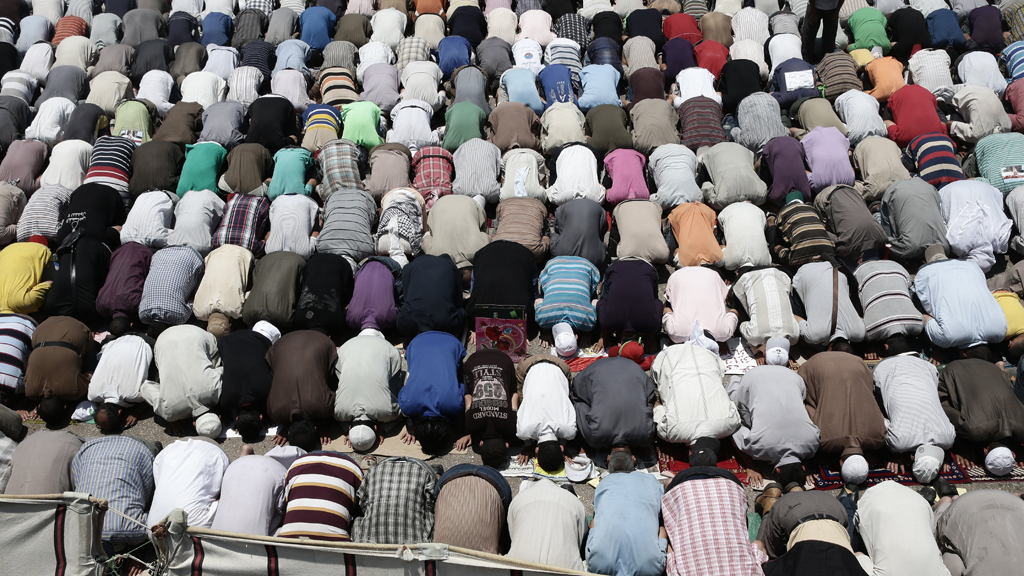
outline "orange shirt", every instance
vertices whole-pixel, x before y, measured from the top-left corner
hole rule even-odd
[[[695,266],[703,264],[713,264],[723,259],[723,252],[714,234],[713,229],[716,219],[716,215],[713,209],[700,202],[679,204],[669,215],[668,219],[679,247],[676,252],[679,266]]]

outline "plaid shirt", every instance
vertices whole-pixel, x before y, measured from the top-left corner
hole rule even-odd
[[[570,13],[560,17],[554,25],[553,30],[556,34],[558,38],[563,38],[571,40],[577,43],[581,50],[585,50],[589,42],[590,30],[590,22],[584,17],[578,14]]]
[[[139,318],[145,323],[161,322],[171,325],[184,324],[192,314],[192,297],[200,282],[205,271],[204,259],[194,248],[187,246],[169,246],[156,252],[151,261],[150,270],[145,282],[139,309]]]
[[[73,459],[71,467],[72,483],[78,490],[98,498],[106,499],[111,507],[144,524],[148,521],[147,506],[154,494],[155,484],[153,469],[154,455],[150,449],[140,441],[128,436],[105,436],[86,441]],[[102,540],[114,544],[124,543],[133,544],[146,540],[146,529],[115,514],[107,513],[103,521]]]
[[[412,185],[424,198],[428,207],[438,198],[452,193],[453,160],[451,153],[439,146],[426,146],[418,150],[413,159],[413,167],[415,175]]]
[[[419,37],[412,36],[404,38],[398,45],[397,50],[397,62],[396,66],[397,70],[401,72],[408,64],[418,61],[426,61],[430,60],[430,47],[427,40]]]
[[[264,239],[269,221],[269,201],[264,197],[254,196],[243,194],[230,194],[225,206],[223,216],[212,240],[212,247],[216,248],[228,244],[244,247],[257,256],[261,256],[264,249]]]
[[[322,178],[317,190],[322,199],[326,200],[333,191],[344,188],[365,190],[362,179],[362,150],[354,143],[345,139],[337,139],[330,142],[318,150],[315,157],[319,162]]]
[[[751,544],[746,524],[747,499],[744,490],[739,484],[724,478],[689,479],[672,488],[662,499],[662,514],[672,550],[667,556],[667,573],[674,576],[762,576],[761,564],[768,560],[767,555]]]
[[[434,514],[436,474],[424,461],[403,457],[394,457],[381,462],[367,472],[357,492],[357,499],[364,515],[355,521],[352,533],[353,541],[382,544],[402,544],[428,542],[432,541]]]

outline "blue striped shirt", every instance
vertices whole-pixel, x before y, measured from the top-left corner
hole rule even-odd
[[[596,323],[596,310],[591,300],[601,279],[598,269],[586,259],[575,256],[561,256],[553,259],[544,267],[539,279],[539,287],[544,299],[535,309],[537,324],[543,328],[550,328],[557,322],[568,322],[576,331],[590,331]]]
[[[153,472],[154,454],[144,443],[128,436],[104,436],[87,441],[73,459],[71,468],[72,483],[76,490],[108,501],[110,507],[144,524],[147,519],[146,505],[152,498],[155,488]],[[146,540],[146,528],[109,511],[104,517],[102,532],[102,540],[115,544],[125,543],[132,544]]]
[[[1024,78],[1024,41],[1019,41],[1011,44],[1003,51],[1001,56],[1006,64],[1007,70],[1012,80],[1016,80]]]
[[[23,391],[25,362],[31,348],[31,339],[35,329],[35,323],[27,317],[16,314],[0,314],[0,391],[7,393],[18,393]]]

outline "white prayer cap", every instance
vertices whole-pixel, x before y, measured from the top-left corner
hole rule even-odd
[[[370,450],[376,441],[377,436],[373,428],[365,424],[359,424],[352,427],[349,432],[349,440],[354,450],[358,452],[362,452]]]
[[[252,328],[253,331],[261,334],[268,338],[272,346],[281,336],[281,332],[272,324],[266,321],[260,320]]]
[[[767,340],[765,348],[765,360],[766,364],[781,366],[788,366],[789,359],[790,343],[788,339],[779,337],[772,337]]]
[[[195,423],[197,433],[202,436],[209,438],[216,438],[222,430],[222,426],[220,418],[215,414],[210,411],[198,417]]]
[[[926,444],[918,447],[916,451],[912,471],[915,478],[920,484],[927,484],[933,481],[938,474],[944,458],[944,451],[940,447],[933,445]]]
[[[552,328],[554,346],[559,356],[565,357],[569,357],[575,354],[577,350],[577,338],[569,324],[565,322],[558,322]]]
[[[713,339],[706,336],[701,328],[699,320],[695,320],[691,332],[690,341],[707,349],[717,354],[719,353],[719,347],[717,342]]]
[[[990,450],[985,459],[985,467],[993,476],[1005,476],[1011,473],[1015,466],[1015,462],[1013,454],[1010,449],[1004,446],[1001,446],[994,449]]]
[[[842,477],[845,482],[850,484],[859,485],[866,481],[869,469],[866,459],[860,455],[851,455],[843,462],[841,472]]]

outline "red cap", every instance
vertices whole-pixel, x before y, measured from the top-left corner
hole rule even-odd
[[[33,235],[29,238],[29,242],[34,242],[48,247],[48,241],[45,236],[39,235]]]

